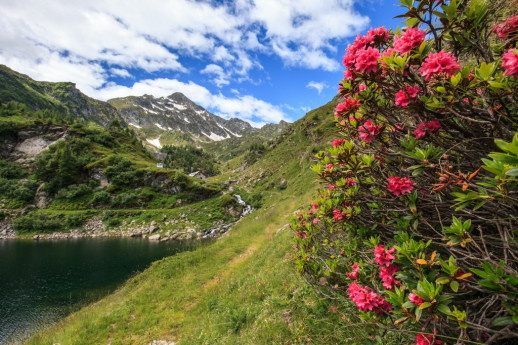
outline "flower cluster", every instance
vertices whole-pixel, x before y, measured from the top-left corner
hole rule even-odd
[[[356,280],[358,277],[359,268],[360,268],[358,264],[356,263],[354,264],[353,264],[351,268],[352,268],[352,272],[347,272],[346,275],[351,279]]]
[[[502,66],[506,71],[503,73],[508,76],[512,76],[517,79],[518,79],[518,51],[516,50],[510,49],[503,54],[503,59]]]
[[[424,300],[414,293],[412,293],[414,292],[410,293],[408,297],[410,302],[414,303],[416,306],[420,306],[423,302],[424,304]]]
[[[333,147],[339,146],[345,142],[345,139],[337,139],[333,140],[333,144],[332,142]]]
[[[422,137],[426,136],[427,132],[427,130],[433,133],[435,133],[441,129],[442,127],[438,121],[436,120],[432,120],[434,121],[420,123],[417,128],[414,132],[415,137],[418,139],[422,138]]]
[[[380,125],[375,125],[369,120],[367,120],[363,125],[358,128],[358,133],[361,138],[367,143],[370,144],[372,140],[370,139],[373,137],[379,133],[380,133],[382,126]]]
[[[381,296],[374,292],[368,287],[363,287],[354,280],[348,287],[349,298],[353,301],[360,311],[373,311],[376,313],[381,315],[385,311],[389,311],[392,309],[392,305],[388,302]]]
[[[430,334],[426,334],[418,333],[415,340],[416,341],[416,345],[432,345],[436,344],[438,345],[442,344],[442,341],[437,339],[434,340],[434,335]]]
[[[356,98],[347,98],[345,101],[338,104],[335,109],[335,116],[339,117],[343,114],[354,112],[361,106],[358,99]]]
[[[410,193],[414,188],[415,184],[414,182],[409,179],[411,178],[405,177],[392,176],[388,178],[388,182],[387,189],[391,192],[396,196],[398,196],[406,193]]]
[[[518,16],[509,17],[506,21],[495,26],[494,30],[502,41],[505,41],[509,39],[513,39],[514,37],[518,36]]]
[[[379,50],[371,47],[358,51],[355,66],[358,71],[362,73],[373,73],[377,71],[378,67],[378,59],[380,58],[380,54]]]
[[[426,32],[422,30],[415,28],[409,28],[400,36],[395,36],[394,39],[393,50],[403,54],[411,53],[410,52],[413,48],[418,47],[425,40]]]
[[[399,91],[395,94],[395,104],[398,106],[402,107],[406,107],[410,104],[410,100],[408,96],[413,99],[417,98],[418,94],[421,90],[421,88],[419,87],[406,86],[406,93],[404,89]]]
[[[441,51],[437,53],[432,53],[428,55],[424,62],[419,70],[427,82],[432,76],[443,73],[449,77],[453,75],[461,69],[460,65],[453,54],[449,52]]]

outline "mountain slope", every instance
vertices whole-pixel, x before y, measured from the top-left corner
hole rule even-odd
[[[258,131],[246,122],[235,118],[227,120],[213,114],[193,102],[181,93],[177,92],[167,97],[156,98],[148,95],[138,97],[134,96],[112,99],[107,102],[116,108],[127,123],[144,135],[149,142],[158,147],[165,145],[176,145],[184,143],[199,143],[217,141],[230,138],[238,138]],[[186,135],[173,135],[178,133]]]
[[[57,83],[36,81],[27,76],[12,70],[4,65],[0,65],[0,101],[6,103],[10,101],[15,101],[26,105],[29,109],[34,111],[44,109],[55,111],[62,114],[71,116],[74,119],[81,120],[86,122],[93,121],[104,126],[108,125],[114,119],[121,120],[117,110],[108,103],[96,100],[85,95],[78,90],[73,83],[67,82],[61,82]]]

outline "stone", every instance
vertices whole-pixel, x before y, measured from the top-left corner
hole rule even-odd
[[[161,237],[161,235],[159,234],[154,234],[156,235],[152,235],[148,237],[149,240],[154,241],[159,241]]]

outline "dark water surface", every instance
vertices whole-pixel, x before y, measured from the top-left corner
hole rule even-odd
[[[163,242],[149,241],[145,239],[114,238],[112,239],[84,239],[52,241],[10,240],[0,240],[0,344],[15,344],[25,339],[39,330],[57,321],[82,305],[92,302],[111,292],[132,275],[148,267],[151,262],[182,251],[192,250],[208,242],[177,242],[173,241]]]

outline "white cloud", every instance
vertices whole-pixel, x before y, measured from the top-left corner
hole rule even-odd
[[[208,64],[204,69],[200,71],[200,73],[205,74],[211,74],[215,76],[215,78],[211,80],[220,88],[224,85],[229,85],[230,83],[228,74],[224,72],[223,68],[217,65],[213,64]]]
[[[326,88],[329,86],[324,82],[319,82],[311,81],[305,86],[308,88],[313,88],[317,90],[318,92],[319,95],[325,87]]]
[[[110,70],[110,74],[124,78],[131,78],[132,76],[127,70],[118,68],[111,68]]]
[[[145,90],[150,93],[183,86],[188,89],[176,89],[188,95],[190,91],[195,95],[209,92],[203,86],[190,82],[181,82],[175,79],[161,79],[161,72],[176,73],[186,79],[200,72],[215,77],[211,80],[219,87],[228,86],[234,87],[233,82],[255,82],[249,75],[251,71],[264,69],[260,59],[264,55],[277,56],[288,66],[335,71],[342,67],[333,57],[335,40],[350,37],[367,26],[369,19],[354,11],[354,0],[238,0],[221,2],[185,0],[164,1],[160,0],[87,0],[5,0],[0,3],[0,62],[38,80],[75,82],[80,90],[91,96],[115,94],[122,96],[121,91],[138,92]],[[239,95],[234,98],[211,95],[198,98],[214,102],[212,107],[226,116],[237,114],[251,121],[257,118],[278,120],[285,116],[279,108],[250,96]],[[147,72],[146,80],[140,81],[129,87],[114,84],[110,81],[113,76],[129,78],[129,71]],[[183,65],[194,60],[206,67],[198,72],[193,65]],[[212,103],[199,103],[205,106]]]

